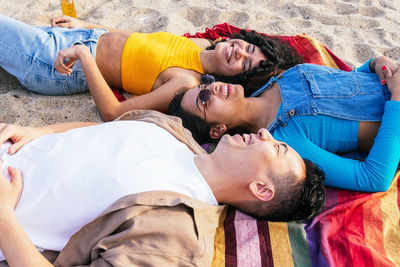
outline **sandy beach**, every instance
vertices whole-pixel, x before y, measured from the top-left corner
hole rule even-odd
[[[356,67],[373,56],[385,55],[400,63],[400,0],[358,0],[338,1],[322,0],[278,1],[256,0],[158,0],[116,0],[112,1],[96,0],[87,1],[75,0],[75,4],[78,18],[111,27],[140,32],[168,31],[176,34],[193,33],[223,22],[227,22],[238,27],[252,29],[274,35],[294,35],[304,33],[318,39],[339,57],[352,67]],[[29,92],[22,87],[16,79],[0,68],[0,121],[6,123],[14,123],[25,126],[34,126],[66,121],[102,121],[89,93],[69,96],[44,96]],[[61,15],[61,9],[59,0],[30,0],[12,1],[0,0],[0,13],[33,25],[48,25],[50,17]]]

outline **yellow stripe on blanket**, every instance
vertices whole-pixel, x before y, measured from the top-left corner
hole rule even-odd
[[[318,40],[312,37],[305,35],[299,35],[301,36],[309,41],[310,43],[315,49],[318,53],[322,61],[322,64],[326,66],[334,68],[338,68],[337,64],[335,62],[330,55],[322,43]]]
[[[283,266],[287,267],[294,266],[289,236],[287,223],[268,222],[270,237],[271,246],[274,266]]]
[[[216,232],[214,244],[214,256],[212,266],[215,267],[221,267],[225,266],[225,234],[224,223],[226,218],[227,212],[227,207],[225,207],[219,219],[219,224],[217,229]]]
[[[398,182],[400,171],[398,171],[395,176],[394,182],[392,184],[388,192],[382,197],[381,202],[382,221],[383,227],[383,236],[385,252],[389,259],[393,261],[397,265],[395,266],[400,266],[400,220],[399,201]]]

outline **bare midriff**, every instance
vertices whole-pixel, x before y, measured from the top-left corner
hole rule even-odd
[[[121,58],[123,49],[126,42],[131,33],[127,32],[107,32],[99,37],[96,54],[96,62],[99,69],[102,75],[106,81],[111,87],[122,88],[121,71]]]
[[[375,138],[378,132],[380,126],[380,122],[366,121],[360,121],[359,123],[358,136],[358,145],[360,150],[364,151],[369,152],[372,147]]]

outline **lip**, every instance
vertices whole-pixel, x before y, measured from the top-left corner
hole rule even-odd
[[[232,92],[232,85],[230,84],[223,84],[225,85],[220,85],[218,88],[219,91],[221,96],[225,99],[228,99]]]

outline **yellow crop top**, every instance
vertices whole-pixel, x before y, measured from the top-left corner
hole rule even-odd
[[[178,67],[193,70],[203,74],[203,68],[201,64],[200,57],[201,48],[185,37],[179,36],[164,32],[145,34],[143,33],[133,33],[127,40],[122,51],[121,66],[121,73],[122,85],[124,90],[133,94],[138,95],[149,93],[155,81],[160,73],[164,70],[170,67]]]

